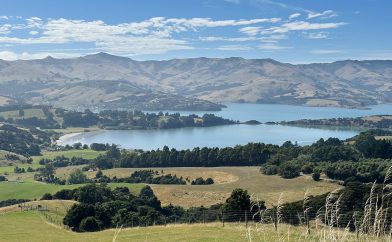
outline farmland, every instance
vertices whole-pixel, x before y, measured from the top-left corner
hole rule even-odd
[[[235,188],[240,188],[247,189],[250,193],[259,198],[266,201],[267,206],[275,204],[282,193],[285,201],[294,201],[302,199],[305,193],[317,195],[329,192],[341,187],[335,183],[323,182],[316,182],[308,177],[298,177],[294,179],[284,179],[278,176],[270,176],[264,175],[259,172],[259,167],[220,167],[206,168],[151,168],[154,170],[168,174],[177,175],[177,177],[187,177],[192,180],[198,177],[206,178],[210,177],[214,179],[215,184],[203,186],[185,185],[150,185],[164,205],[170,203],[186,207],[203,205],[207,206],[223,202]],[[136,168],[114,168],[116,169],[103,170],[104,174],[110,177],[124,177],[129,176],[132,172],[142,169]],[[58,168],[56,175],[62,178],[66,178],[75,167]],[[95,174],[95,172],[85,172],[91,179]]]

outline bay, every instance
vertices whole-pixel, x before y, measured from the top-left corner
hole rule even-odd
[[[301,145],[311,144],[321,138],[335,137],[343,140],[351,137],[359,133],[359,129],[341,128],[318,128],[296,127],[277,125],[249,125],[241,124],[239,125],[233,125],[199,128],[186,128],[163,130],[107,130],[90,132],[61,137],[58,143],[61,145],[72,144],[78,142],[85,144],[98,143],[112,143],[117,144],[123,148],[148,150],[161,148],[166,145],[170,148],[183,149],[191,149],[195,147],[225,147],[252,142],[261,142],[281,145],[286,141],[296,142]],[[222,117],[240,121],[255,120],[262,122],[272,121],[276,122],[285,120],[310,119],[348,117],[355,117],[379,114],[392,114],[392,104],[386,104],[369,107],[369,109],[350,109],[326,107],[322,108],[318,107],[312,107],[266,104],[228,104],[225,110],[213,113]],[[179,112],[184,115],[194,113],[202,116],[205,112]]]

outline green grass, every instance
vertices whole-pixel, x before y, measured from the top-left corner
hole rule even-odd
[[[311,241],[388,241],[387,238],[380,238],[361,236],[358,240],[353,233],[346,233],[341,230],[331,230],[312,227],[310,235],[307,236],[305,227],[299,226],[280,225],[277,233],[271,224],[249,224],[247,229],[244,224],[236,223],[226,223],[224,227],[219,223],[212,223],[210,224],[196,224],[190,225],[186,224],[161,226],[126,228],[122,229],[117,237],[117,242],[128,241],[139,241],[162,242],[170,241],[174,242],[179,241],[199,242],[221,241],[227,242],[256,241],[301,241],[299,242]],[[0,209],[0,241],[14,242],[38,242],[42,241],[71,242],[78,241],[82,242],[97,241],[113,241],[113,237],[115,233],[114,229],[91,233],[77,233],[66,230],[61,227],[60,217],[57,224],[49,223],[42,214],[36,211],[10,212],[1,214]],[[335,236],[335,240],[330,239],[328,236]]]
[[[89,132],[93,131],[102,130],[97,126],[91,126],[87,128],[81,127],[68,127],[64,129],[46,129],[49,131],[53,131],[64,135],[67,134],[76,133],[85,132]]]
[[[3,200],[15,198],[16,199],[37,199],[41,198],[43,194],[48,193],[52,194],[60,190],[65,189],[70,189],[77,188],[83,185],[62,185],[50,184],[28,180],[20,183],[14,182],[0,182],[0,201]],[[107,185],[112,188],[117,187],[128,187],[133,193],[137,194],[144,185],[142,184],[114,183],[111,183]]]
[[[33,158],[33,162],[37,160],[37,162],[43,158],[50,159],[52,159],[58,156],[62,156],[62,155],[68,158],[77,157],[81,157],[87,159],[93,159],[100,155],[105,153],[105,151],[97,151],[89,149],[74,150],[73,148],[73,150],[59,151],[53,151],[43,152],[43,156],[34,156]]]
[[[27,169],[29,167],[31,167],[35,169],[41,166],[40,164],[39,166],[39,160],[43,159],[44,158],[48,159],[52,159],[58,156],[60,156],[64,155],[64,156],[69,158],[76,157],[81,157],[87,159],[93,159],[100,155],[100,154],[104,154],[105,151],[97,151],[89,149],[83,149],[81,150],[77,150],[55,151],[49,151],[43,152],[42,156],[34,156],[32,157],[33,161],[32,164],[17,164],[19,167]],[[1,167],[0,168],[0,174],[4,174],[6,171],[9,175],[14,173],[14,166],[3,166]]]
[[[34,108],[32,109],[24,109],[24,118],[29,118],[36,117],[41,119],[45,119],[46,117],[43,112],[42,109],[38,109]],[[21,118],[19,115],[19,110],[14,110],[16,111],[10,111],[0,112],[0,116],[4,117],[5,118]]]

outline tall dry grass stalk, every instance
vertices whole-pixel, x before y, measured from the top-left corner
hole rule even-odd
[[[371,241],[388,242],[392,242],[392,235],[391,202],[392,194],[390,182],[392,181],[392,165],[387,171],[384,180],[382,184],[373,183],[370,192],[369,196],[365,203],[363,211],[353,213],[352,219],[348,221],[343,220],[341,212],[342,206],[342,193],[337,190],[330,193],[326,198],[324,206],[317,211],[315,222],[311,231],[311,225],[309,212],[312,208],[310,206],[310,197],[306,191],[303,202],[303,217],[299,216],[299,221],[305,226],[306,232],[303,236],[294,238],[290,232],[290,227],[285,231],[280,231],[282,226],[278,226],[283,222],[283,192],[279,197],[277,205],[273,206],[272,212],[269,215],[274,228],[276,241],[321,241],[328,242],[332,241],[341,242],[367,242]],[[260,217],[260,222],[256,224],[254,232],[259,232],[263,233],[264,242],[266,240],[266,231],[263,226],[267,227],[268,222],[265,218],[265,210],[262,210],[260,204],[254,203],[252,206],[252,212],[256,208],[257,212],[253,214],[253,218]],[[251,228],[247,228],[247,236],[249,242],[251,238]]]
[[[119,227],[117,226],[115,230],[114,237],[113,235],[112,242],[116,242],[117,238],[121,231],[123,227],[124,226]]]

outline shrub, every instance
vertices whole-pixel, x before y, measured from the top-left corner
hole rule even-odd
[[[316,172],[312,174],[312,177],[314,181],[319,181],[320,179],[320,173],[318,172]]]
[[[53,198],[53,197],[50,193],[46,193],[42,196],[41,200],[52,200]]]
[[[100,230],[99,221],[95,218],[91,216],[89,217],[87,217],[82,220],[79,226],[79,231],[84,232],[92,232]]]
[[[82,184],[87,182],[87,176],[79,169],[77,169],[71,173],[70,174],[67,181],[70,184]]]

